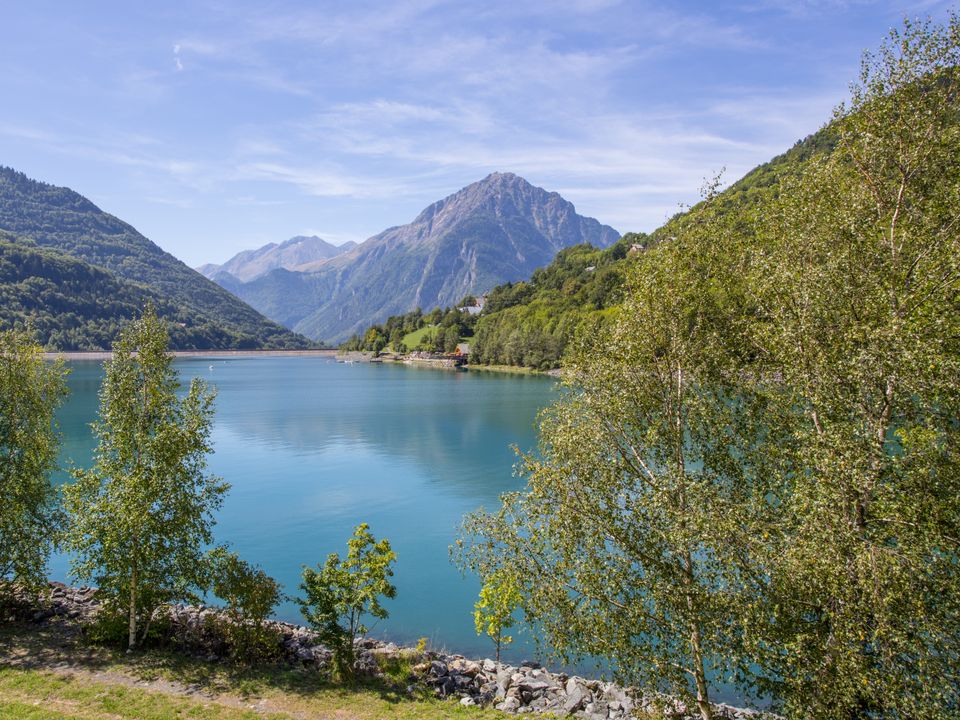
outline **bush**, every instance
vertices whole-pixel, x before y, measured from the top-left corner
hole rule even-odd
[[[278,633],[266,623],[274,608],[283,598],[280,585],[260,568],[250,564],[223,548],[217,548],[209,553],[212,590],[215,595],[226,603],[223,618],[218,624],[233,658],[251,661],[270,658],[278,653],[280,639]]]

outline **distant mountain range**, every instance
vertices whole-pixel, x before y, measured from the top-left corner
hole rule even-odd
[[[357,243],[350,241],[340,245],[331,244],[316,236],[297,236],[280,244],[272,243],[255,250],[242,251],[221,265],[206,264],[195,269],[211,280],[223,273],[227,273],[242,282],[248,282],[272,270],[279,268],[296,271],[307,271],[315,269],[323,262],[355,248]]]
[[[573,205],[556,193],[539,188],[512,173],[495,173],[427,207],[409,224],[388,229],[346,252],[307,263],[296,263],[294,240],[242,253],[221,266],[203,266],[204,273],[272,319],[311,338],[334,344],[384,318],[420,307],[426,310],[454,303],[466,295],[482,293],[499,284],[527,279],[536,268],[547,265],[562,248],[587,242],[602,249],[618,240],[620,233],[594,219],[578,215]],[[330,246],[317,238],[309,247]]]
[[[44,345],[61,350],[108,349],[121,324],[138,315],[149,301],[171,322],[171,343],[178,349],[303,348],[310,342],[273,322],[148,240],[128,224],[107,213],[73,190],[38,182],[10,168],[0,167],[0,232],[0,269],[0,327],[31,325]]]

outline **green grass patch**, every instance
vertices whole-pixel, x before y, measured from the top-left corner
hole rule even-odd
[[[427,334],[435,332],[439,326],[435,325],[428,325],[404,336],[402,341],[409,351],[415,350],[420,343]]]
[[[78,636],[65,637],[58,630],[0,626],[0,718],[15,720],[252,720],[256,718],[329,718],[339,720],[427,720],[453,718],[502,719],[502,714],[492,709],[464,708],[457,701],[435,698],[428,688],[411,683],[410,672],[418,657],[381,658],[382,678],[363,678],[352,686],[335,683],[317,670],[265,665],[246,667],[227,662],[208,662],[170,651],[154,650],[127,654],[117,650],[86,645]]]

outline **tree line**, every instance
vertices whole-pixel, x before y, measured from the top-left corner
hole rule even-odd
[[[343,351],[365,351],[377,353],[389,349],[397,353],[420,351],[443,353],[454,353],[461,340],[468,340],[473,336],[478,317],[464,308],[475,306],[476,298],[472,296],[465,296],[456,307],[436,308],[426,314],[419,308],[403,315],[391,316],[382,324],[374,324],[361,335],[354,335],[339,347]],[[411,347],[405,341],[406,337],[424,328],[429,328]]]

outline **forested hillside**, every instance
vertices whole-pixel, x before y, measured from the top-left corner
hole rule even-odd
[[[110,346],[103,333],[131,315],[125,311],[149,296],[159,308],[167,308],[163,315],[185,331],[173,333],[174,348],[307,348],[310,342],[276,324],[151,242],[129,225],[103,211],[87,199],[72,190],[38,182],[13,169],[0,167],[0,230],[8,231],[5,242],[20,245],[35,261],[28,266],[38,268],[41,274],[34,279],[10,275],[13,286],[0,289],[10,297],[20,296],[31,283],[45,286],[47,292],[37,294],[37,302],[24,296],[18,311],[4,307],[3,312],[24,317],[28,305],[35,328],[48,328],[45,341],[57,349],[75,348],[105,349]],[[92,276],[99,271],[100,280],[119,290],[119,303],[91,303],[92,297],[108,297],[93,289]],[[44,303],[47,299],[73,308],[76,318],[59,318],[61,311]],[[74,278],[75,285],[61,283],[61,272]],[[15,249],[5,248],[8,260]],[[51,254],[37,254],[37,250],[55,251]],[[75,297],[71,293],[79,288],[82,295]]]
[[[622,286],[626,267],[637,254],[660,242],[669,241],[682,223],[695,222],[704,205],[700,204],[675,216],[652,234],[630,233],[609,249],[600,250],[583,245],[561,251],[550,265],[534,272],[530,281],[498,286],[488,294],[486,305],[477,323],[471,349],[471,363],[515,365],[541,369],[558,367],[570,341],[578,331],[586,331],[609,318],[611,309],[622,301]],[[744,232],[750,233],[750,208],[759,207],[776,196],[781,180],[800,173],[810,158],[831,152],[837,141],[835,133],[829,126],[800,141],[788,151],[753,170],[714,199],[723,212],[735,218]]]
[[[55,250],[39,248],[27,241],[0,230],[0,328],[30,328],[39,344],[49,348],[66,351],[95,351],[109,348],[123,324],[139,316],[149,302],[169,322],[172,347],[179,349],[203,349],[234,346],[238,339],[201,315],[168,300],[146,286],[123,280],[102,269]]]

